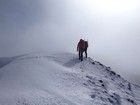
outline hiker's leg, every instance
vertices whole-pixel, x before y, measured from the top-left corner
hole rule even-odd
[[[81,60],[81,50],[79,50],[79,60]]]
[[[80,51],[80,60],[82,60],[82,51]]]
[[[87,48],[85,48],[85,55],[87,59]]]
[[[81,61],[83,61],[83,50],[81,53]]]
[[[79,51],[79,61],[80,59],[80,49]]]
[[[83,61],[83,54],[84,50],[81,50],[81,57],[80,55],[81,59],[79,60]]]

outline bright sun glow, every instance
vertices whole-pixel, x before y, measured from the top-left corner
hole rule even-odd
[[[140,3],[140,0],[87,0],[87,3],[89,7],[90,5],[90,9],[95,9],[100,12],[115,14],[121,14],[129,12],[131,12],[137,8],[139,3]]]

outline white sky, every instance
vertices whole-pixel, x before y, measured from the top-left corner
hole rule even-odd
[[[65,51],[69,52],[76,53],[76,47],[80,37],[89,41],[89,47],[88,51],[90,56],[95,60],[99,61],[106,65],[111,67],[112,69],[121,74],[127,78],[132,79],[132,81],[140,81],[140,68],[139,64],[140,60],[140,14],[140,0],[11,0],[0,0],[0,50],[1,48],[0,56],[10,56],[33,52],[36,51]]]

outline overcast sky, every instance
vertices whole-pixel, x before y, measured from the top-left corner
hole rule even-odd
[[[140,0],[0,0],[0,57],[18,55],[33,52],[47,51],[52,52],[56,52],[60,51],[71,52],[77,54],[76,49],[77,44],[80,38],[85,39],[89,41],[89,46],[88,50],[89,56],[93,58],[94,60],[99,61],[105,65],[111,67],[112,69],[126,78],[140,83],[140,35]]]

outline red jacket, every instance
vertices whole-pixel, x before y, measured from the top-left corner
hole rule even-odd
[[[84,50],[85,45],[84,40],[81,39],[78,43],[77,48],[78,51],[83,50]]]

